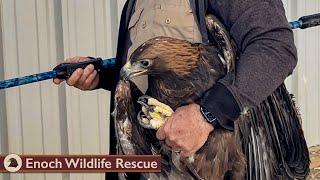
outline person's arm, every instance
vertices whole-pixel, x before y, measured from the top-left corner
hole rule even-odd
[[[128,24],[128,15],[132,13],[131,12],[134,6],[135,1],[126,1],[121,14],[121,18],[119,26],[118,38],[116,58],[117,59],[115,67],[111,69],[99,72],[100,80],[97,89],[101,88],[107,90],[114,91],[116,88],[119,79],[121,67],[125,64],[127,57],[128,50],[131,45],[131,41],[129,37]]]
[[[230,32],[231,37],[235,40],[240,52],[240,58],[236,65],[235,83],[230,83],[228,76],[222,79],[210,90],[206,94],[200,104],[215,115],[222,126],[228,129],[232,128],[233,122],[237,119],[244,108],[250,108],[259,104],[269,96],[276,88],[282,84],[287,76],[291,74],[297,62],[297,54],[294,42],[292,30],[289,28],[284,9],[281,0],[209,0],[210,5],[214,13],[223,23]]]
[[[115,90],[117,83],[119,79],[120,69],[119,67],[113,67],[115,68],[106,69],[108,70],[103,70],[98,73],[100,78],[99,81],[98,86],[95,88],[98,89],[100,88],[111,91]]]

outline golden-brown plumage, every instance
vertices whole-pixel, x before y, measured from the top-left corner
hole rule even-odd
[[[164,37],[157,37],[150,40],[145,43],[138,48],[132,55],[131,61],[133,64],[136,60],[145,59],[153,59],[159,61],[155,61],[156,65],[155,65],[154,69],[160,74],[165,71],[174,71],[177,75],[181,76],[190,73],[190,70],[197,67],[198,58],[200,54],[199,50],[197,45],[192,44],[187,41]],[[177,61],[172,61],[174,59]]]
[[[165,37],[158,37],[148,41],[139,47],[131,56],[128,68],[135,69],[137,74],[137,66],[142,66],[139,61],[144,60],[149,60],[149,65],[143,74],[148,74],[149,78],[149,88],[147,92],[148,95],[168,105],[174,109],[183,105],[199,101],[200,97],[210,88],[214,85],[217,80],[227,73],[221,58],[217,55],[221,52],[214,46],[210,46],[199,44],[192,44],[188,41]],[[163,149],[155,137],[155,131],[145,130],[143,131],[149,135],[144,137],[148,137],[150,144],[144,144],[148,147],[153,146],[168,162],[163,164],[163,177],[178,179],[192,178],[196,175],[206,179],[223,179],[226,174],[231,177],[237,177],[234,179],[243,179],[245,172],[245,159],[238,141],[235,140],[235,134],[226,130],[221,129],[210,135],[207,142],[194,156],[195,160],[191,163],[186,161],[177,167],[171,160],[175,154],[167,149]],[[182,169],[188,169],[189,171],[180,172],[177,168]],[[185,174],[180,176],[174,174]],[[189,173],[190,170],[195,173]]]
[[[192,44],[188,41],[164,37],[158,37],[148,41],[138,48],[133,54],[130,61],[132,65],[139,64],[139,60],[147,59],[153,61],[146,73],[149,77],[149,87],[148,94],[153,97],[175,109],[180,106],[192,102],[197,101],[204,92],[213,86],[216,81],[223,76],[226,72],[220,59],[218,56],[218,50],[212,46],[207,46],[200,44]]]
[[[194,156],[194,161],[180,160],[176,153],[172,152],[156,139],[154,130],[145,129],[138,124],[137,115],[141,107],[136,101],[142,94],[135,85],[128,81],[133,77],[145,74],[149,74],[149,88],[146,94],[174,108],[193,102],[197,103],[202,95],[215,84],[217,80],[229,73],[234,73],[235,59],[235,50],[226,32],[214,17],[210,16],[207,20],[209,31],[215,35],[216,45],[191,44],[187,41],[164,37],[160,37],[149,40],[134,52],[129,61],[122,70],[122,76],[126,78],[118,84],[115,101],[115,113],[116,127],[120,154],[162,154],[162,174],[143,174],[144,178],[157,179],[161,178],[172,179],[212,179],[216,180],[229,179],[264,179],[268,180],[279,179],[304,179],[308,173],[309,160],[307,147],[303,135],[302,129],[299,123],[300,118],[291,97],[283,85],[258,106],[249,110],[243,114],[235,124],[235,132],[219,129],[210,134],[206,143]]]

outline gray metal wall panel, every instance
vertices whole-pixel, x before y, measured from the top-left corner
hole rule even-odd
[[[0,0],[1,30],[3,49],[0,45],[0,79],[7,78],[49,70],[66,57],[71,57],[76,55],[108,57],[115,56],[118,26],[121,10],[126,0],[95,0],[91,1],[85,0]],[[0,146],[1,152],[28,153],[53,154],[62,153],[91,153],[95,154],[107,153],[109,142],[109,107],[110,93],[102,90],[91,92],[84,92],[62,85],[58,87],[47,81],[0,92]],[[319,112],[320,98],[319,90],[320,86],[319,73],[320,63],[319,59],[320,55],[320,27],[307,30],[295,30],[295,35],[299,56],[299,63],[293,75],[286,81],[289,88],[295,95],[303,117],[303,125],[309,146],[320,144],[320,116]],[[286,8],[288,19],[293,20],[303,15],[320,12],[320,1],[316,0],[301,1],[297,0],[283,0]],[[28,179],[103,179],[103,174],[36,174],[15,174],[10,176],[11,180]]]
[[[306,138],[309,146],[320,145],[320,126],[319,115],[320,111],[319,102],[320,104],[319,83],[320,79],[319,72],[320,63],[319,59],[320,55],[319,53],[320,47],[320,28],[318,27],[302,30],[294,30],[295,36],[295,41],[298,52],[298,64],[293,74],[286,82],[291,92],[296,96],[296,100],[301,114],[302,114],[302,122]],[[311,14],[320,13],[320,1],[316,0],[301,1],[299,0],[283,0],[287,11],[288,20],[295,20],[302,16]]]

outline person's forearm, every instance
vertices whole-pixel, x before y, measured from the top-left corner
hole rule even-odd
[[[239,49],[239,59],[236,65],[236,76],[235,81],[232,85],[230,82],[226,81],[227,77],[219,81],[230,89],[243,110],[244,107],[250,107],[258,105],[264,100],[279,86],[283,83],[285,79],[293,70],[297,62],[297,54],[293,38],[293,33],[288,25],[284,10],[279,0],[262,2],[255,0],[249,0],[253,3],[249,4],[248,1],[244,1],[249,7],[238,14],[238,18],[225,19],[229,22],[231,36],[233,37]],[[230,17],[234,17],[233,13],[229,14]],[[235,2],[239,2],[239,0],[232,0]]]
[[[246,49],[240,56],[239,62],[237,64],[235,81],[233,84],[229,82],[224,78],[218,81],[228,87],[237,100],[242,110],[245,107],[249,108],[258,105],[276,90],[292,72],[297,63],[296,50],[293,44],[291,44],[271,38],[271,37],[282,36],[291,39],[292,33],[285,29],[280,29],[274,32],[268,32],[246,47]]]
[[[280,0],[271,1],[271,0],[262,1],[254,0],[232,0],[230,1],[210,1],[214,10],[230,32],[231,37],[233,37],[239,49],[239,59],[236,65],[235,78],[229,74],[218,82],[219,88],[214,87],[208,91],[202,100],[203,105],[215,115],[223,123],[227,124],[227,129],[245,108],[249,108],[258,105],[270,95],[277,87],[283,83],[285,79],[293,70],[296,65],[297,59],[296,50],[293,39],[293,34],[287,23],[282,5]],[[236,79],[232,83],[230,79]]]
[[[240,108],[237,102],[234,98],[232,93],[222,84],[218,83],[212,87],[205,95],[202,99],[200,105],[202,107],[203,107],[213,114],[217,119],[219,127],[221,127],[228,130],[234,130],[234,123],[238,118],[240,114]]]

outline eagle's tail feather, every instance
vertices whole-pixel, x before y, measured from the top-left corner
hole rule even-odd
[[[204,179],[213,179],[217,180],[230,179],[244,179],[245,175],[245,167],[246,161],[240,145],[240,140],[236,138],[235,134],[227,130],[220,129],[216,129],[209,137],[205,145],[196,153],[194,165],[197,170],[199,175]]]

